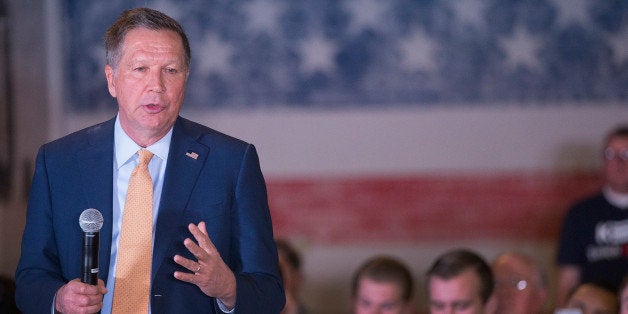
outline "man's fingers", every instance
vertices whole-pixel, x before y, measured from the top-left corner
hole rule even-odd
[[[206,225],[204,221],[201,221],[197,226],[203,234],[208,235],[206,228]]]
[[[190,260],[179,255],[175,255],[174,260],[176,263],[192,272],[196,272],[197,270],[201,264],[198,262]]]
[[[87,312],[89,313],[98,311],[102,306],[102,296],[106,293],[106,289],[102,280],[99,280],[99,286],[94,286],[83,283],[78,279],[74,279],[59,289],[56,295],[55,308],[62,312]]]
[[[213,243],[209,237],[207,232],[205,223],[202,221],[197,225],[190,223],[189,226],[189,230],[197,241],[199,246],[206,252],[213,255],[217,250]]]

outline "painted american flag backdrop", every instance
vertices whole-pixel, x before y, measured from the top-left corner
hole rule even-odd
[[[530,137],[544,137],[543,122],[528,132],[523,125],[509,126],[502,107],[578,107],[580,103],[623,106],[628,117],[628,1],[591,0],[239,0],[127,1],[65,0],[63,4],[68,105],[71,112],[98,112],[116,107],[107,90],[103,72],[104,56],[101,36],[122,10],[138,6],[156,8],[179,20],[189,35],[192,51],[192,68],[184,107],[212,117],[222,114],[262,113],[246,120],[263,122],[238,124],[235,130],[264,126],[248,133],[264,133],[265,144],[258,147],[263,165],[274,158],[275,174],[287,169],[288,176],[267,176],[269,198],[276,235],[301,238],[324,244],[499,238],[551,241],[556,237],[562,216],[570,203],[599,188],[602,179],[593,171],[562,173],[508,169],[501,164],[481,173],[440,172],[442,163],[435,164],[436,171],[425,171],[428,158],[453,161],[448,165],[460,169],[458,162],[476,156],[476,161],[504,146],[498,161],[516,157],[526,147],[506,144],[527,143],[512,135],[492,134],[497,130],[516,129]],[[388,109],[485,108],[498,112],[492,126],[475,125],[487,120],[455,115],[453,126],[424,118],[418,120],[431,128],[424,134],[415,131],[413,118],[398,118]],[[363,132],[374,126],[391,133],[378,137],[387,141],[371,144],[369,140],[377,131]],[[273,120],[279,111],[297,112],[298,121]],[[332,122],[318,125],[322,119],[306,120],[311,113],[329,112]],[[331,134],[337,130],[318,130],[328,125],[359,126],[341,134]],[[359,117],[350,121],[339,121],[348,111]],[[306,175],[290,176],[295,168],[306,169]],[[386,113],[362,119],[361,112]],[[375,169],[367,174],[355,175],[346,172]],[[551,130],[570,131],[569,119],[563,121],[566,127]],[[492,144],[474,150],[478,140]],[[530,160],[550,158],[532,153]],[[466,142],[439,143],[441,138]],[[463,121],[474,124],[474,128],[457,125]],[[331,170],[322,175],[316,171],[328,166]],[[312,162],[323,159],[332,166]],[[486,163],[468,163],[479,168]],[[570,147],[565,155],[574,156]],[[562,134],[569,139],[577,135]]]
[[[330,108],[347,107],[436,106],[453,103],[462,104],[538,103],[594,101],[625,101],[628,89],[628,2],[620,0],[257,0],[109,1],[67,1],[63,2],[68,53],[65,61],[72,98],[67,100],[73,110],[91,110],[111,107],[113,102],[107,93],[102,73],[103,63],[102,34],[122,10],[137,6],[146,6],[158,9],[180,21],[189,35],[193,53],[191,74],[186,102],[187,107],[224,109],[282,107]]]

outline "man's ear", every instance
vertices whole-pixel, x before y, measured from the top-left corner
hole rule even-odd
[[[114,72],[113,68],[109,65],[105,65],[105,68],[104,68],[107,81],[108,85],[108,89],[111,96],[115,98],[116,97],[116,93],[114,77]]]

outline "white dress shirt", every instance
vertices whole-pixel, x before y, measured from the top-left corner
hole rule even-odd
[[[119,243],[119,234],[121,229],[123,212],[125,203],[129,180],[132,172],[139,162],[139,156],[136,152],[143,148],[133,141],[123,130],[120,124],[118,116],[115,123],[114,133],[113,196],[113,215],[110,263],[107,281],[107,286],[108,293],[104,296],[103,303],[102,313],[110,313],[113,299],[115,280],[115,273],[117,262],[117,250]],[[166,135],[157,142],[145,148],[154,154],[148,166],[153,183],[153,225],[156,224],[161,195],[171,139],[172,133],[172,128]],[[155,230],[153,228],[153,240]]]

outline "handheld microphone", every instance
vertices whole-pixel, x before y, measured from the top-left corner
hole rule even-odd
[[[99,263],[99,232],[103,224],[103,216],[99,211],[93,208],[89,208],[82,212],[79,218],[79,225],[83,231],[82,248],[82,275],[81,282],[93,285],[97,285],[98,281]]]

